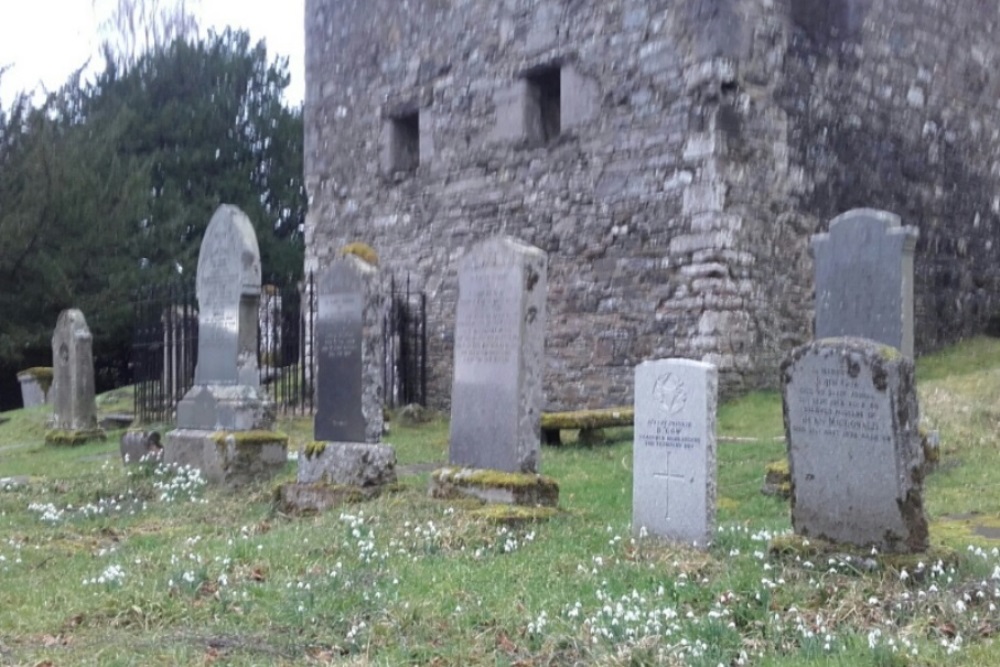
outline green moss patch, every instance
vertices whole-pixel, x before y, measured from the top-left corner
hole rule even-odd
[[[543,413],[541,419],[541,426],[542,430],[595,429],[625,426],[632,426],[634,419],[634,408],[616,408],[548,413]]]
[[[304,454],[307,458],[314,458],[319,456],[326,450],[327,443],[323,441],[312,441],[305,445]]]
[[[43,392],[47,393],[51,386],[53,378],[53,369],[50,367],[32,367],[19,372],[18,375],[26,374],[32,376],[38,383]]]
[[[470,511],[470,515],[493,523],[511,526],[547,521],[559,512],[553,507],[528,507],[515,505],[497,504],[488,504],[480,508]]]
[[[791,478],[789,462],[785,459],[769,463],[765,468],[765,477],[763,486],[761,492],[766,495],[788,498],[791,496]]]
[[[249,431],[216,431],[211,437],[219,445],[227,444],[232,442],[238,446],[261,446],[277,444],[287,446],[288,442],[288,436],[280,432],[274,431],[253,430]]]
[[[947,546],[934,546],[923,552],[917,553],[883,553],[851,545],[833,543],[825,540],[791,534],[773,538],[769,546],[769,554],[773,559],[782,560],[808,559],[825,561],[831,558],[839,559],[846,563],[854,564],[859,571],[893,570],[898,571],[905,569],[912,574],[921,570],[920,564],[936,563],[940,561],[946,565],[957,565],[959,558],[958,552]]]
[[[45,442],[48,444],[62,446],[74,446],[79,445],[96,440],[106,440],[106,435],[103,429],[83,430],[57,429],[52,429],[45,432]]]
[[[514,473],[494,470],[447,467],[436,471],[431,475],[430,496],[441,499],[451,499],[465,497],[473,497],[487,503],[498,503],[527,506],[544,506],[553,507],[558,504],[559,486],[556,481],[548,477],[531,473]]]

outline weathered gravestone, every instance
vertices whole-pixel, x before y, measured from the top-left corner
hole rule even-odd
[[[33,367],[17,373],[17,378],[20,384],[24,408],[28,408],[46,404],[53,377],[53,369],[49,367]]]
[[[458,298],[455,327],[454,362],[450,443],[450,464],[514,472],[537,472],[539,451],[547,285],[547,257],[541,250],[510,238],[492,238],[477,245],[461,261],[458,271]]]
[[[63,310],[59,316],[52,340],[53,360],[53,383],[49,394],[53,411],[45,441],[55,444],[78,444],[94,439],[102,439],[106,436],[97,424],[92,337],[82,312],[76,309]]]
[[[633,484],[633,532],[640,533],[645,529],[649,534],[705,548],[710,542],[715,530],[717,368],[711,364],[683,359],[646,361],[636,368],[635,389]]]
[[[795,349],[781,367],[785,427],[792,481],[792,523],[797,534],[893,552],[917,552],[927,549],[928,529],[922,503],[922,480],[923,454],[918,427],[919,417],[913,363],[893,348],[862,338],[823,339]]]
[[[257,359],[257,336],[261,278],[260,254],[252,224],[242,211],[232,205],[221,205],[212,217],[201,244],[196,280],[196,290],[199,308],[198,353],[194,385],[177,406],[177,429],[167,434],[164,459],[167,464],[188,465],[200,469],[208,481],[237,485],[250,479],[267,477],[282,469],[286,461],[287,437],[273,431],[273,405],[260,389]]]
[[[813,235],[812,245],[815,261],[816,316],[815,339],[849,336],[867,338],[897,348],[906,356],[913,358],[914,337],[913,256],[918,233],[917,228],[900,226],[900,218],[892,213],[870,209],[855,209],[836,217],[830,224],[829,233]]]
[[[316,284],[318,307],[315,340],[317,356],[317,404],[314,425],[314,441],[300,457],[296,484],[285,485],[280,492],[287,509],[321,511],[344,501],[376,495],[387,486],[396,482],[395,453],[391,446],[380,443],[383,427],[383,302],[377,269],[353,254],[337,258],[329,269],[319,275]]]
[[[547,256],[542,250],[508,237],[495,237],[479,243],[461,260],[458,270],[458,299],[456,316],[449,462],[453,466],[531,475],[537,472],[540,440],[540,421],[543,396],[544,348],[547,284]],[[432,494],[441,495],[434,487],[435,481],[447,482],[449,486],[458,478],[451,470],[432,477]],[[472,477],[459,476],[466,482]]]

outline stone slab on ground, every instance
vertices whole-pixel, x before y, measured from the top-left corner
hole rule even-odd
[[[266,480],[283,471],[287,462],[288,437],[283,434],[273,431],[243,431],[235,432],[188,429],[177,429],[167,433],[164,451],[164,462],[169,465],[188,466],[199,469],[206,482],[236,487],[250,482]]]
[[[923,507],[922,480],[925,464],[919,429],[919,409],[912,361],[893,348],[867,339],[842,338],[819,340],[794,350],[781,366],[784,417],[792,481],[792,523],[797,534],[891,552],[920,552],[928,547],[928,526]]]
[[[431,497],[441,499],[474,498],[484,502],[528,506],[539,506],[558,507],[559,485],[551,478],[532,473],[510,473],[502,471],[453,467],[444,467],[432,473],[429,492]]]

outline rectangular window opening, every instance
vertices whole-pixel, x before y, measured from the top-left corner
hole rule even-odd
[[[549,66],[534,70],[525,76],[528,85],[527,120],[529,139],[542,144],[549,143],[561,134],[561,69],[557,66]]]
[[[414,171],[420,163],[420,146],[419,111],[414,111],[390,119],[390,163],[392,171]]]

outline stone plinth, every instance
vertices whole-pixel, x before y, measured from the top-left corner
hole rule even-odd
[[[559,488],[558,483],[548,477],[532,473],[512,473],[493,470],[447,467],[436,471],[431,475],[430,490],[431,497],[441,499],[473,498],[486,503],[526,506],[558,507]]]
[[[165,451],[165,462],[181,466],[188,466],[199,469],[207,482],[237,487],[253,482],[266,480],[283,471],[287,461],[288,437],[282,433],[271,431],[208,432],[200,430],[177,429],[168,433]]]

